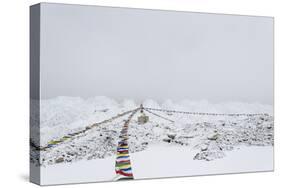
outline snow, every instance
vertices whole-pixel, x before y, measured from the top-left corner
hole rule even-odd
[[[80,161],[76,163],[63,164],[53,165],[43,168],[41,168],[41,184],[44,185],[58,184],[73,183],[78,183],[98,181],[111,181],[115,175],[115,157],[111,156],[104,159],[100,159],[87,161],[87,160]]]
[[[205,100],[199,101],[191,101],[187,100],[175,102],[169,99],[161,102],[148,99],[143,101],[144,107],[195,112],[228,113],[269,113],[265,115],[249,117],[211,116],[189,115],[156,111],[152,112],[174,121],[174,123],[153,115],[146,111],[144,113],[149,116],[149,121],[142,125],[138,124],[137,118],[142,114],[138,111],[129,124],[129,150],[132,162],[133,173],[136,179],[177,176],[185,176],[259,171],[273,170],[273,148],[274,142],[273,109],[272,105],[257,104],[250,104],[238,102],[233,102],[214,104]],[[31,146],[31,162],[35,165],[40,165],[42,184],[55,184],[100,181],[112,181],[115,175],[114,169],[116,149],[122,127],[129,114],[127,114],[111,122],[96,126],[89,130],[76,136],[72,139],[56,146],[40,152],[40,162],[37,153]],[[85,127],[112,117],[123,112],[137,108],[141,104],[131,99],[125,99],[120,102],[107,97],[100,96],[87,99],[76,97],[58,97],[40,101],[40,113],[38,115],[39,101],[32,101],[32,109],[31,114],[32,128],[31,139],[34,143],[38,143],[38,126],[40,122],[40,146],[44,146],[51,140],[56,140],[70,133],[85,129]]]
[[[194,154],[197,153],[189,148],[179,146],[153,145],[146,150],[141,152],[134,153],[131,157],[134,175],[136,179],[170,177],[204,175],[216,174],[235,173],[245,172],[264,171],[269,171],[273,170],[273,147],[243,147],[228,152],[224,158],[207,162],[203,161],[193,160]]]
[[[76,131],[94,123],[94,122],[98,122],[122,112],[133,109],[139,106],[133,99],[125,99],[121,102],[117,102],[116,100],[103,96],[99,96],[92,98],[85,99],[78,97],[70,97],[63,96],[55,98],[42,100],[40,102],[40,146],[46,145],[47,142],[53,139],[59,138],[65,135],[71,131]],[[184,100],[178,102],[174,102],[171,100],[167,100],[162,103],[157,102],[151,99],[143,100],[143,105],[146,107],[188,111],[195,112],[231,113],[266,113],[273,114],[273,107],[270,105],[252,104],[237,102],[233,102],[212,104],[205,100],[197,101]],[[191,121],[196,122],[209,121],[213,117],[203,116],[195,116],[188,120]],[[31,138],[36,139],[36,135]],[[34,110],[34,112],[38,112],[38,110]],[[179,120],[181,116],[176,119]],[[34,105],[36,107],[35,102]]]
[[[119,104],[114,100],[107,97],[101,96],[96,97],[87,99],[83,99],[79,97],[57,97],[52,99],[40,100],[40,115],[40,146],[46,145],[48,141],[59,138],[71,132],[75,132],[83,128],[96,122],[100,122],[121,112],[129,110],[137,107],[132,100],[127,100],[123,101],[123,104]]]
[[[133,168],[134,179],[138,179],[153,178],[172,177],[187,176],[204,175],[247,172],[268,171],[273,171],[273,147],[241,147],[227,153],[227,157],[217,160],[205,162],[192,160],[195,152],[188,148],[180,146],[172,146],[165,144],[151,145],[147,150],[130,154]],[[114,166],[115,160],[114,156],[101,159],[87,161],[83,160],[76,163],[52,165],[44,168],[41,168],[42,184],[57,184],[102,181],[112,181],[115,176]]]

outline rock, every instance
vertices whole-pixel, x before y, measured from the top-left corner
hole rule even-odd
[[[198,153],[194,156],[193,160],[201,160],[201,158],[200,153]]]
[[[201,160],[210,161],[216,159],[222,158],[226,155],[221,151],[215,151],[217,152],[211,151],[212,152],[208,151],[205,151],[203,152],[198,153],[194,156],[193,160]]]
[[[180,136],[183,138],[189,139],[190,138],[194,138],[196,136],[193,134],[188,134],[184,136]]]
[[[67,152],[68,155],[72,156],[76,155],[75,154],[71,152]]]
[[[171,133],[167,135],[169,137],[167,138],[174,139],[175,139],[176,135],[175,133]]]
[[[271,124],[269,124],[265,127],[268,129],[272,129],[273,125]]]
[[[201,144],[201,151],[207,151],[208,149],[208,145],[207,144],[203,144],[202,146]]]
[[[64,158],[62,157],[58,158],[55,160],[55,163],[60,163],[64,162]]]
[[[171,142],[171,139],[165,138],[164,137],[163,141],[169,143]]]
[[[209,140],[217,140],[219,135],[220,134],[215,133],[217,134],[211,134],[206,138]]]

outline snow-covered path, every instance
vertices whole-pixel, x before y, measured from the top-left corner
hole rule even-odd
[[[130,155],[135,179],[156,178],[167,177],[184,176],[205,175],[231,173],[262,171],[273,171],[273,146],[265,146],[261,147],[257,146],[253,146],[249,147],[245,146],[240,147],[226,153],[227,157],[211,161],[192,160],[196,152],[187,147],[164,144],[150,145],[146,150],[139,152],[133,153]],[[107,181],[112,181],[115,175],[115,155],[104,159],[83,160],[73,163],[65,163],[43,167],[41,169],[42,184],[54,184],[75,183],[84,182]]]

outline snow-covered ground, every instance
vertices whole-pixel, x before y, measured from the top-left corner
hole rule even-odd
[[[203,161],[193,160],[193,156],[197,152],[192,149],[180,146],[172,146],[165,144],[151,145],[147,150],[131,154],[131,158],[133,169],[134,178],[137,179],[171,177],[205,175],[217,174],[264,171],[273,171],[273,147],[268,146],[264,147],[257,147],[259,146],[249,147],[243,146],[227,153],[227,157],[223,159],[210,161],[207,162]],[[84,182],[107,181],[112,181],[116,174],[114,170],[115,158],[113,156],[103,159],[91,160],[89,161],[85,160],[70,164],[64,164],[52,165],[41,169],[42,184],[54,184],[77,183]]]
[[[175,102],[168,100],[161,103],[151,100],[146,100],[142,102],[144,107],[195,112],[226,113],[266,113],[270,115],[250,116],[226,116],[190,115],[153,111],[153,112],[174,122],[168,121],[145,111],[145,114],[149,116],[149,121],[142,125],[138,124],[137,119],[142,113],[138,112],[133,118],[129,126],[129,148],[133,171],[135,179],[163,177],[230,173],[273,170],[273,145],[274,141],[273,128],[273,108],[269,105],[238,103],[233,102],[229,103],[213,104],[206,101],[183,101]],[[113,180],[114,174],[116,148],[120,131],[129,113],[113,121],[94,127],[86,132],[79,134],[75,138],[48,149],[40,152],[40,161],[36,161],[38,152],[31,151],[31,160],[36,165],[41,164],[42,184],[54,184],[78,182],[107,181]],[[56,140],[70,133],[77,132],[94,123],[103,121],[120,113],[137,108],[140,104],[132,100],[116,101],[106,97],[97,97],[90,99],[86,99],[70,97],[58,97],[53,99],[44,100],[40,101],[40,146],[45,146],[51,140]],[[35,133],[30,136],[33,143],[39,143]],[[34,118],[30,120],[36,122],[36,109]],[[34,102],[34,108],[38,107],[38,103]],[[31,128],[38,130],[35,126]]]

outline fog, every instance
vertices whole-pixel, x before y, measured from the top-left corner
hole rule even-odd
[[[273,19],[269,17],[241,16],[162,11],[120,8],[110,8],[90,6],[79,6],[43,3],[41,9],[41,33],[40,68],[41,98],[45,99],[60,96],[77,96],[85,98],[103,95],[118,99],[129,98],[140,100],[149,98],[160,101],[165,99],[180,100],[184,99],[195,100],[206,100],[214,102],[235,101],[255,103],[273,104]]]

